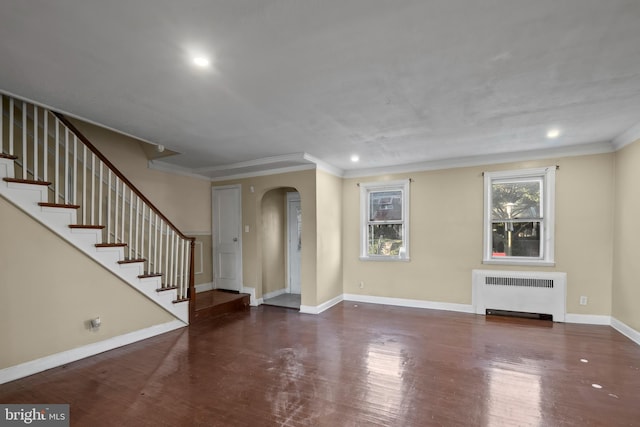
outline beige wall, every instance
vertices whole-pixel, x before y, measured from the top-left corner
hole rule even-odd
[[[302,213],[301,285],[302,293],[302,305],[317,306],[316,284],[317,276],[316,238],[317,234],[316,223],[316,171],[311,169],[302,171],[218,182],[214,182],[213,187],[236,184],[242,184],[242,211],[243,231],[245,226],[249,226],[249,232],[243,232],[242,239],[243,285],[255,288],[256,292],[256,298],[262,298],[262,241],[263,237],[262,220],[262,209],[261,205],[264,194],[273,189],[285,187],[293,187],[300,193]]]
[[[638,222],[640,218],[640,140],[620,150],[615,154],[616,174],[616,192],[614,213],[615,229],[614,265],[613,272],[613,293],[612,316],[636,330],[640,331],[640,265],[640,243]]]
[[[567,313],[609,315],[611,311],[611,293],[614,154],[602,154],[487,166],[451,169],[355,179],[345,179],[343,183],[343,244],[344,292],[348,293],[454,303],[471,304],[471,270],[476,268],[551,271],[559,271],[568,273]],[[482,264],[483,192],[482,172],[548,166],[557,164],[560,168],[556,176],[556,268],[508,267]],[[359,260],[359,182],[391,180],[412,178],[410,206],[410,262],[368,262]],[[589,297],[589,304],[585,306],[578,305],[581,294]],[[358,286],[362,280],[364,288]]]
[[[280,188],[269,191],[264,194],[262,201],[262,237],[261,241],[262,247],[262,294],[264,294],[286,288],[285,277],[285,250],[286,242],[285,238],[286,232],[285,226],[286,222],[285,205],[286,207],[286,189]]]
[[[317,270],[318,274],[317,281],[317,300],[319,305],[343,293],[342,277],[343,273],[342,265],[343,261],[342,246],[343,231],[342,226],[342,205],[343,201],[342,194],[343,188],[342,179],[318,170],[316,177],[317,181],[317,256],[318,261]]]
[[[144,143],[112,131],[76,120],[72,120],[74,124],[149,200],[177,227],[182,231],[186,230],[211,233],[211,183],[207,180],[188,177],[164,172],[148,168],[147,158],[142,147]]]
[[[172,316],[102,267],[16,208],[4,199],[0,198],[0,272],[0,340],[2,344],[0,354],[0,369],[25,362],[173,320]],[[102,327],[95,332],[88,329],[84,322],[99,315],[102,321]]]

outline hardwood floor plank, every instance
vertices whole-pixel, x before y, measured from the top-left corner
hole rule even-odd
[[[565,324],[526,319],[496,318],[467,314],[344,302],[319,315],[305,315],[288,309],[262,306],[193,325],[0,386],[0,403],[71,403],[71,426],[372,426],[618,426],[640,424],[640,347],[608,326]]]

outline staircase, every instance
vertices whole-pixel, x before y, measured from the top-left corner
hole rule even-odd
[[[113,165],[61,114],[6,95],[1,95],[0,109],[0,195],[80,250],[187,325],[190,319],[189,295],[194,295],[193,254],[195,239],[184,235]]]

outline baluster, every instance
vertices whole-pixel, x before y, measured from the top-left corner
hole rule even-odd
[[[77,153],[78,151],[77,137],[74,133],[73,138],[73,178],[72,199],[72,203],[77,205],[77,184],[78,186],[77,179],[78,171],[77,167],[78,157]]]
[[[158,254],[158,261],[156,265],[156,267],[157,271],[155,272],[162,274],[164,270],[163,267],[162,261],[163,261],[162,253],[163,237],[163,220],[161,219],[160,218],[159,227],[157,226],[156,225],[157,233],[159,233],[159,242],[157,250]],[[166,283],[166,275],[163,279],[164,283]]]
[[[114,198],[115,196],[114,219],[114,238],[113,243],[119,243],[118,236],[119,214],[119,178],[116,174],[115,179],[115,193]]]
[[[174,279],[173,282],[175,287],[178,285],[178,261],[177,263],[178,257],[177,234],[174,229],[173,231],[172,248],[172,271]]]
[[[65,157],[64,166],[64,203],[67,204],[69,203],[69,156],[69,130],[65,126],[65,136],[64,143],[65,147],[64,152]]]
[[[148,268],[149,268],[148,272],[151,273],[153,272],[152,267],[153,258],[152,241],[152,212],[151,207],[148,207],[148,235],[147,233],[148,239],[148,250],[147,248],[148,257],[146,257],[148,260]]]
[[[107,243],[111,243],[111,191],[112,173],[111,169],[108,169],[107,195],[107,209],[106,213],[107,221]]]
[[[9,103],[9,154],[12,155],[14,154],[14,99],[10,96]]]
[[[43,128],[43,180],[48,182],[48,138],[49,140],[48,131],[48,120],[49,112],[45,108],[44,113],[43,121],[44,119]]]
[[[59,149],[60,151],[59,142],[60,144],[59,137],[59,121],[56,117],[55,124],[55,143],[54,166],[54,203],[59,203],[59,185],[60,181],[59,176]]]
[[[136,194],[136,203],[135,226],[135,248],[136,258],[141,258],[140,253],[141,253],[140,248],[139,234],[140,228],[139,229],[140,217],[140,199]]]
[[[87,171],[88,167],[87,162],[87,147],[83,143],[83,168],[82,191],[82,224],[87,224]]]
[[[154,248],[153,252],[154,260],[153,264],[154,268],[154,272],[157,273],[159,272],[158,265],[158,216],[154,211]]]
[[[98,204],[97,208],[98,212],[98,223],[96,224],[102,225],[103,223],[102,218],[103,220],[103,181],[104,177],[103,176],[103,171],[104,167],[102,160],[98,160],[99,173],[98,180]]]
[[[22,152],[23,162],[22,171],[23,179],[27,179],[28,162],[27,143],[27,104],[23,100],[22,105]]]
[[[33,135],[33,179],[38,181],[38,165],[39,161],[38,150],[38,117],[39,111],[38,107],[34,105],[33,108],[33,123],[34,121],[33,130],[34,128]]]
[[[127,243],[125,237],[125,205],[126,189],[125,184],[126,183],[122,182],[122,203],[120,221],[121,219],[121,242],[123,243]]]
[[[92,151],[91,156],[91,189],[90,193],[91,203],[91,213],[90,217],[91,221],[91,224],[96,224],[95,221],[95,155]]]

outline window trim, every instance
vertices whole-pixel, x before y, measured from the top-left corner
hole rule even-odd
[[[555,178],[556,166],[549,167],[491,172],[484,172],[484,209],[483,232],[483,264],[542,266],[555,266]],[[507,180],[530,179],[533,178],[542,179],[541,211],[542,217],[541,223],[542,237],[541,247],[543,255],[539,258],[519,257],[493,257],[492,252],[492,223],[491,219],[492,203],[492,183],[497,180]]]
[[[409,209],[410,189],[410,179],[401,180],[363,183],[359,183],[360,191],[360,260],[365,261],[410,261],[409,251],[410,243],[410,235],[409,231],[410,223]],[[402,194],[402,217],[404,252],[398,255],[368,255],[368,230],[369,222],[368,218],[369,208],[369,199],[368,195],[372,192],[385,191],[401,190]]]

